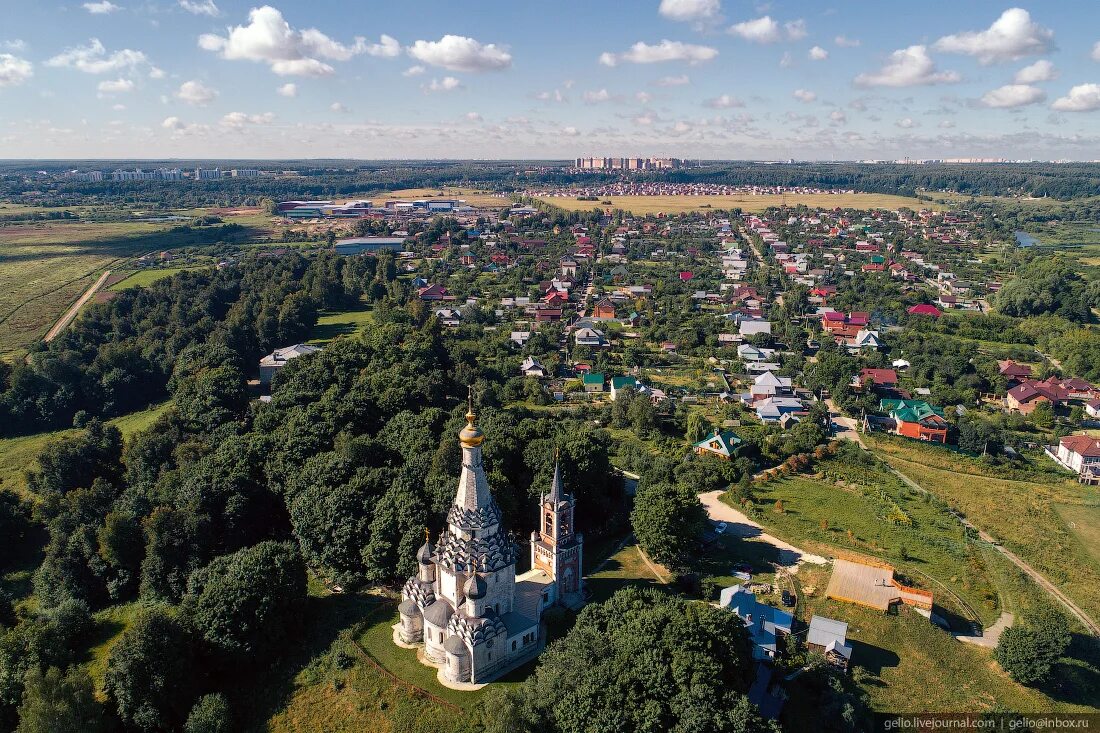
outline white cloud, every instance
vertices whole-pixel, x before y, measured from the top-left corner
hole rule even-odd
[[[122,104],[118,103],[120,104],[115,104],[112,106],[112,110],[117,111],[122,111],[126,110],[126,105]]]
[[[240,112],[232,112],[221,118],[221,125],[228,127],[238,129],[242,128],[248,125],[264,125],[269,124],[274,121],[275,117],[271,112],[257,115],[250,115]]]
[[[0,42],[0,46],[7,50],[13,51],[17,51],[17,52],[26,50],[27,46],[26,42],[21,39],[13,39]]]
[[[215,90],[207,86],[196,80],[192,80],[183,83],[176,92],[175,96],[182,101],[195,106],[205,106],[215,99],[219,93]]]
[[[277,93],[281,96],[291,98],[297,97],[298,89],[297,84],[291,83],[287,83],[277,88]]]
[[[661,0],[658,10],[659,14],[671,20],[678,21],[699,21],[714,18],[720,15],[721,9],[719,0]]]
[[[677,76],[665,76],[652,82],[652,86],[663,87],[670,87],[681,86],[690,84],[690,79],[688,75],[681,75]]]
[[[268,5],[250,10],[248,26],[232,26],[225,37],[215,34],[204,34],[199,37],[199,46],[205,50],[219,53],[222,58],[229,60],[245,60],[266,63],[277,75],[322,76],[334,73],[333,67],[321,59],[344,61],[363,53],[379,54],[374,49],[389,51],[392,45],[387,43],[384,35],[382,44],[367,44],[364,38],[356,37],[353,45],[346,45],[332,39],[317,29],[294,30],[278,10]]]
[[[150,68],[149,73],[149,78],[156,80],[165,78],[167,74],[164,70],[154,66]]]
[[[829,55],[828,51],[819,46],[814,46],[808,51],[808,56],[811,60],[820,61],[828,59]]]
[[[1053,32],[1032,21],[1028,11],[1020,8],[1009,8],[987,29],[982,31],[970,31],[946,36],[939,39],[933,47],[938,50],[975,56],[981,64],[1016,60],[1027,56],[1047,53],[1053,49]]]
[[[787,36],[790,40],[800,40],[806,37],[808,33],[804,19],[798,19],[784,24],[784,29],[786,30]]]
[[[1079,112],[1100,109],[1100,84],[1089,83],[1073,86],[1067,95],[1054,101],[1051,106],[1054,110],[1066,112]]]
[[[902,129],[909,129],[920,126],[910,118],[906,117],[896,121],[895,124],[898,127]]]
[[[835,37],[834,42],[837,46],[847,48],[859,47],[862,42],[858,39],[851,39],[843,35],[839,35]]]
[[[651,93],[643,91],[639,91],[635,93],[635,99],[643,104],[647,104],[652,101],[653,97]]]
[[[1009,84],[990,91],[981,97],[981,102],[984,106],[992,108],[1014,108],[1037,103],[1046,99],[1046,93],[1038,87],[1024,84]]]
[[[960,78],[959,74],[953,71],[937,72],[935,64],[928,54],[925,45],[914,45],[904,49],[900,49],[891,53],[883,67],[876,72],[860,74],[855,79],[855,83],[860,86],[904,87],[958,82]]]
[[[46,65],[52,67],[74,68],[85,73],[96,74],[114,72],[126,69],[133,69],[148,63],[148,59],[143,52],[125,49],[109,54],[102,43],[97,38],[92,38],[87,46],[78,46],[70,48],[46,61]]]
[[[379,43],[369,44],[366,47],[366,53],[371,56],[385,58],[394,58],[400,56],[401,52],[401,44],[394,38],[382,33]]]
[[[108,0],[100,0],[96,2],[87,2],[83,4],[83,8],[90,13],[95,15],[110,14],[123,9],[122,6],[117,5]]]
[[[335,102],[330,105],[330,111],[341,114],[345,114],[350,112],[350,109],[340,102]]]
[[[729,94],[722,94],[717,97],[706,100],[703,105],[713,109],[725,109],[745,106],[743,101]]]
[[[718,55],[718,51],[714,48],[664,39],[658,44],[652,45],[641,42],[633,44],[628,51],[618,54],[607,52],[603,53],[599,58],[600,63],[607,66],[615,66],[620,63],[625,62],[640,64],[679,61],[683,61],[693,65],[711,60]]]
[[[454,71],[471,72],[497,71],[509,68],[512,62],[512,56],[505,49],[494,44],[483,44],[472,38],[449,34],[444,36],[438,41],[417,40],[407,51],[411,57],[422,63]]]
[[[784,53],[780,60],[779,65],[780,68],[785,69],[790,68],[794,66],[794,58],[790,52],[784,52]]]
[[[759,18],[735,24],[728,29],[729,33],[749,41],[759,43],[772,43],[781,40],[780,24],[767,15]]]
[[[462,88],[462,83],[455,77],[448,76],[441,79],[433,79],[429,84],[420,86],[426,93],[445,92],[453,91]]]
[[[1091,53],[1091,58],[1095,61],[1100,62],[1100,40],[1093,46]]]
[[[561,129],[562,134],[572,137],[577,136],[581,133],[575,126],[567,126]]]
[[[33,76],[33,66],[31,62],[6,53],[0,55],[0,88],[16,86],[25,82]]]
[[[939,128],[944,129],[951,129],[955,127],[954,121],[950,120],[942,120],[938,125]]]
[[[592,104],[596,104],[612,100],[612,96],[605,87],[597,91],[587,91],[583,93],[583,98],[586,103]]]
[[[465,119],[472,122],[480,122],[483,120],[482,115],[476,112],[469,112],[465,114]]]
[[[835,123],[839,124],[847,122],[847,115],[843,111],[839,110],[833,110],[829,116],[831,121]]]
[[[1058,72],[1051,61],[1045,59],[1041,59],[1028,66],[1022,68],[1015,74],[1014,81],[1017,84],[1030,84],[1052,80],[1058,77]]]
[[[792,96],[799,101],[805,103],[809,103],[813,102],[817,99],[817,95],[814,92],[802,89],[798,89],[794,91]]]
[[[552,101],[558,103],[569,101],[558,88],[551,91],[541,91],[535,94],[535,98],[540,101]]]
[[[198,15],[206,15],[212,17],[216,17],[221,13],[213,0],[179,0],[179,6],[183,9],[190,13]]]
[[[183,130],[186,126],[179,117],[172,116],[165,119],[161,124],[162,127],[169,130],[178,131]]]
[[[655,116],[650,112],[646,112],[633,118],[633,122],[638,125],[649,126],[656,122]]]
[[[120,78],[112,81],[103,81],[98,84],[97,89],[100,95],[109,94],[129,93],[134,90],[135,86],[134,82],[127,79]]]
[[[408,68],[402,72],[402,76],[409,77],[423,75],[426,71],[426,67],[419,65],[415,65]]]

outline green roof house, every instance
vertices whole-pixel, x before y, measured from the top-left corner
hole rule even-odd
[[[596,374],[586,374],[582,376],[582,382],[585,393],[603,392],[605,380],[601,372]]]
[[[730,460],[742,442],[737,434],[729,430],[721,430],[716,428],[713,434],[694,444],[693,451],[698,455],[713,455],[726,460]]]

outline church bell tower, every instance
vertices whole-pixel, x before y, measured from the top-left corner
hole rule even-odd
[[[540,507],[539,530],[532,533],[531,550],[531,566],[545,572],[557,583],[559,600],[563,600],[568,595],[582,593],[582,566],[583,536],[576,533],[574,524],[575,498],[564,492],[560,472],[560,457],[555,455],[555,469],[550,492],[542,496]]]

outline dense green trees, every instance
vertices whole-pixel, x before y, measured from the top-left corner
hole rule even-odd
[[[997,294],[996,303],[998,310],[1007,315],[1021,317],[1052,314],[1080,323],[1087,323],[1094,320],[1090,309],[1100,303],[1100,293],[1089,285],[1076,270],[1074,263],[1062,257],[1050,256],[1035,259],[1017,270],[1015,277],[1008,281]]]
[[[994,658],[1013,679],[1022,684],[1033,686],[1043,684],[1050,680],[1054,665],[1065,652],[1071,640],[1068,624],[1064,615],[1054,608],[1043,606],[1022,618],[1013,626],[1003,631],[994,653]]]
[[[727,611],[669,596],[658,591],[626,588],[606,602],[585,607],[569,635],[546,649],[534,674],[515,692],[497,687],[484,702],[482,712],[488,731],[514,731],[518,733],[584,733],[595,730],[666,731],[674,733],[725,733],[779,730],[764,721],[744,694],[753,676],[750,643],[739,618]]]
[[[631,517],[631,524],[642,548],[654,559],[673,568],[684,567],[691,551],[695,548],[707,524],[706,511],[691,486],[661,482],[655,483],[644,482],[638,489]]]
[[[292,617],[306,595],[306,570],[297,546],[290,542],[278,543],[268,541],[219,557],[189,577],[187,594],[183,599],[182,610],[195,632],[223,657],[240,661],[250,660],[254,663],[284,643]]]
[[[50,667],[44,674],[39,668],[32,668],[27,674],[22,704],[18,710],[19,722],[16,733],[97,733],[108,729],[105,712],[102,705],[95,699],[92,682],[86,671],[74,666],[64,673],[56,667]]]
[[[197,663],[194,640],[182,624],[169,612],[161,608],[154,608],[140,614],[111,647],[104,682],[106,693],[127,726],[139,731],[164,731],[178,729],[185,720],[203,682],[201,670]]]

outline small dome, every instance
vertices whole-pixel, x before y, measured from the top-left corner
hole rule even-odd
[[[439,628],[445,628],[450,618],[453,614],[453,610],[449,604],[438,599],[436,602],[429,606],[424,611],[424,620],[429,623]]]
[[[458,634],[451,634],[445,641],[443,646],[445,651],[456,656],[468,655],[467,647]]]
[[[459,433],[459,438],[462,445],[466,447],[477,447],[481,445],[484,439],[483,432],[474,424],[475,416],[471,410],[466,416],[468,423]]]
[[[487,590],[487,585],[484,579],[479,574],[475,573],[466,581],[464,588],[464,592],[467,598],[477,600],[485,597]]]
[[[413,617],[420,615],[420,609],[416,602],[411,599],[405,599],[398,607],[399,612],[402,616]]]
[[[428,565],[433,563],[432,557],[433,549],[429,542],[426,542],[418,551],[416,557],[420,564]]]

